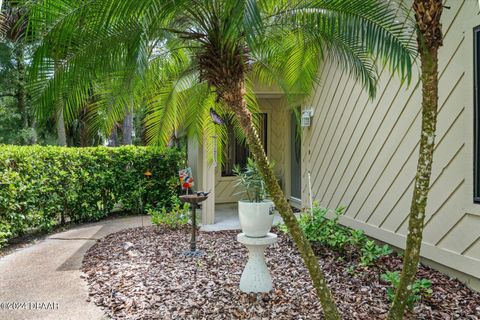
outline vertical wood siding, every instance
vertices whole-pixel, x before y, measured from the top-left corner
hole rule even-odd
[[[390,75],[389,70],[382,70],[377,95],[372,100],[352,78],[336,65],[327,61],[321,71],[321,83],[312,95],[310,103],[315,109],[312,126],[304,131],[302,157],[303,182],[302,198],[304,204],[308,203],[307,174],[310,170],[314,198],[323,206],[333,209],[341,205],[347,206],[344,224],[365,230],[369,235],[396,246],[404,247],[418,151],[421,115],[420,110],[421,90],[417,73],[409,87],[401,86],[398,77]],[[444,46],[440,49],[439,113],[430,196],[427,208],[426,225],[424,236],[423,256],[480,279],[480,205],[473,204],[473,90],[473,52],[472,28],[476,21],[480,25],[480,17],[475,1],[451,0],[446,4],[452,8],[444,10],[443,22],[445,37]]]

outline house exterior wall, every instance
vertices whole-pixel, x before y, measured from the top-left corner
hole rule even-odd
[[[277,176],[282,181],[282,187],[285,188],[285,182],[287,178],[287,170],[286,170],[288,154],[286,150],[288,144],[289,112],[286,106],[285,100],[279,95],[274,95],[270,97],[259,97],[260,111],[267,114],[267,154],[270,160],[275,163],[274,169]],[[221,167],[217,166],[215,176],[215,188],[216,192],[215,199],[215,203],[226,203],[237,202],[241,197],[239,191],[236,187],[236,177],[221,177]]]
[[[213,224],[215,216],[215,178],[214,174],[215,170],[213,164],[208,161],[206,143],[199,143],[195,138],[189,137],[187,145],[187,162],[189,167],[191,167],[195,183],[194,188],[196,190],[202,190],[210,192],[208,199],[201,204],[201,224]]]
[[[408,216],[416,167],[421,120],[421,88],[417,71],[409,87],[402,86],[397,76],[391,76],[387,69],[382,70],[376,97],[372,100],[357,82],[336,65],[327,61],[321,71],[321,82],[306,105],[314,107],[312,126],[303,130],[302,161],[302,200],[304,207],[309,203],[308,172],[311,172],[312,196],[323,206],[333,209],[341,205],[346,206],[346,213],[341,223],[365,231],[368,235],[400,248],[404,248],[407,232]],[[480,24],[480,16],[477,2],[469,0],[449,0],[443,16],[444,46],[440,49],[439,114],[430,196],[426,212],[426,223],[422,253],[423,257],[468,275],[476,282],[480,277],[480,206],[473,202],[473,27]]]

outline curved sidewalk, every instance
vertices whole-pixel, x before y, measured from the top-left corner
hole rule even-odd
[[[52,235],[33,245],[18,250],[0,259],[0,319],[23,319],[88,320],[105,319],[102,310],[92,303],[87,301],[88,293],[86,282],[81,278],[81,262],[86,251],[99,239],[107,235],[124,229],[146,225],[150,225],[150,218],[146,216],[133,216],[121,218],[109,219],[94,223],[81,225],[70,230]],[[54,308],[52,310],[39,310],[40,307]],[[19,310],[7,310],[5,309],[20,308]],[[14,307],[12,303],[18,303]]]

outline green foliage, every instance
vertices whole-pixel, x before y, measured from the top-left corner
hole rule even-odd
[[[366,241],[366,237],[363,231],[364,230],[352,230],[354,229],[350,230],[350,236],[348,240],[350,244],[356,247],[360,247],[364,245]]]
[[[369,240],[365,244],[361,249],[361,253],[362,253],[360,260],[360,264],[364,266],[369,266],[379,258],[388,255],[392,253],[392,251],[389,247],[388,245],[380,246],[376,245],[374,241]]]
[[[416,303],[422,299],[422,297],[430,297],[433,292],[431,288],[431,281],[427,279],[423,278],[419,280],[417,280],[413,283],[411,292],[407,299],[407,305],[409,309],[412,309],[415,303]],[[400,272],[398,271],[390,272],[392,271],[387,271],[386,273],[381,275],[381,279],[391,285],[391,287],[387,288],[387,296],[389,301],[393,301],[395,295],[395,291],[399,284],[400,280]]]
[[[114,148],[99,147],[95,148],[81,148],[0,146],[0,245],[9,239],[23,234],[32,229],[47,231],[59,224],[67,222],[77,222],[94,221],[108,216],[115,204],[121,205],[124,210],[136,213],[142,212],[145,206],[155,207],[168,206],[170,197],[177,193],[177,175],[180,164],[184,158],[184,154],[176,150],[161,150],[153,148],[126,147]],[[145,177],[144,173],[148,169],[153,175],[149,178]]]
[[[59,98],[64,98],[66,122],[70,123],[91,97],[93,82],[95,103],[88,109],[94,128],[107,131],[124,116],[126,103],[133,99],[135,106],[145,105],[148,110],[146,119],[145,136],[147,140],[156,143],[168,143],[173,129],[181,125],[201,142],[204,137],[218,136],[220,141],[225,134],[223,126],[214,127],[208,119],[208,111],[214,105],[222,111],[231,111],[220,103],[215,103],[215,93],[222,94],[222,87],[212,91],[207,79],[216,78],[216,84],[227,83],[235,72],[236,60],[249,65],[244,66],[247,88],[247,103],[250,107],[255,104],[251,84],[255,82],[268,86],[274,84],[284,92],[292,103],[300,97],[308,95],[317,81],[319,66],[324,57],[330,58],[354,77],[373,95],[377,84],[377,62],[383,62],[403,78],[410,78],[416,47],[411,35],[414,31],[414,21],[408,15],[408,8],[381,0],[317,1],[190,1],[186,0],[164,1],[98,0],[88,5],[76,0],[46,0],[26,2],[32,17],[29,21],[32,41],[39,44],[32,57],[32,70],[29,74],[35,106],[39,114],[50,117]],[[210,64],[201,63],[204,52],[210,52]]]
[[[250,157],[247,160],[246,168],[242,170],[237,164],[233,170],[238,179],[236,186],[240,186],[244,189],[241,193],[246,195],[247,199],[251,202],[261,202],[265,199],[267,195],[266,186],[262,176],[255,163]]]
[[[337,251],[343,252],[345,248],[349,243],[350,229],[344,227],[339,224],[338,221],[340,217],[344,212],[344,207],[337,208],[334,212],[334,216],[331,220],[325,217],[329,209],[319,207],[315,205],[312,209],[311,214],[305,214],[300,217],[300,225],[304,230],[307,237],[310,241],[318,242],[321,244]]]
[[[280,223],[276,223],[274,226],[278,231],[284,234],[288,234],[289,232],[288,228],[284,223],[278,222]]]
[[[379,246],[373,241],[368,239],[362,230],[356,230],[340,225],[339,220],[345,211],[345,207],[340,207],[335,210],[331,219],[327,218],[328,209],[320,207],[315,203],[311,211],[302,214],[299,218],[299,223],[309,241],[315,242],[346,255],[346,252],[351,259],[351,251],[360,251],[360,265],[364,267],[368,267],[381,257],[393,253],[388,245]],[[281,232],[288,233],[288,230],[284,224],[280,224],[276,226]]]
[[[175,195],[170,198],[170,206],[168,207],[164,206],[160,208],[155,209],[155,208],[148,209],[147,212],[151,216],[151,220],[153,224],[160,226],[165,226],[171,229],[175,230],[187,224],[188,224],[190,216],[190,207],[188,203],[182,203],[178,196]]]
[[[350,276],[354,276],[356,271],[355,271],[356,269],[355,265],[349,265],[346,270],[346,271]]]

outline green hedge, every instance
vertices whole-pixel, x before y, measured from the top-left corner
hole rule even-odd
[[[32,229],[47,231],[59,224],[67,222],[78,222],[95,221],[110,214],[115,205],[119,203],[124,210],[139,213],[147,206],[168,206],[168,199],[177,192],[177,176],[179,168],[184,162],[185,154],[177,150],[162,150],[145,147],[129,147],[109,148],[105,147],[85,148],[72,148],[29,146],[0,146],[0,248],[9,239],[19,236]],[[148,178],[143,174],[148,170],[153,174]]]

